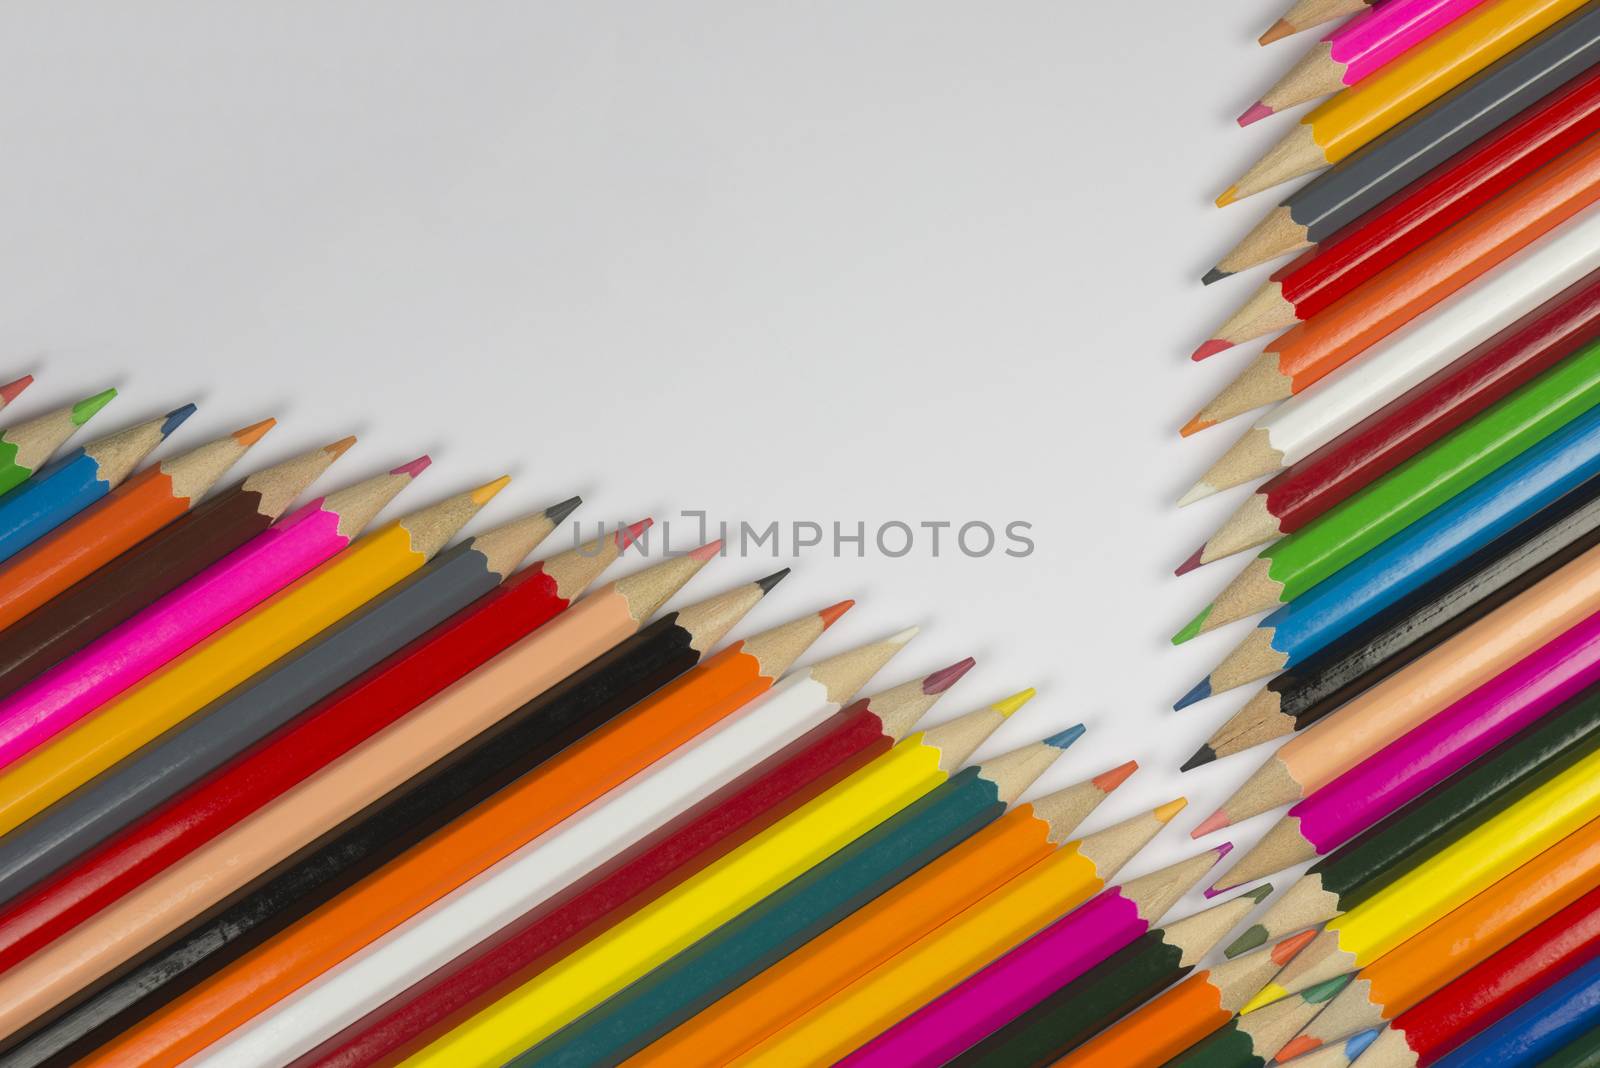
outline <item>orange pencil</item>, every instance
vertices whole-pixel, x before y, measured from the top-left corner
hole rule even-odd
[[[253,445],[275,425],[270,418],[177,457],[156,464],[133,476],[95,505],[10,560],[0,575],[0,630],[10,626],[139,541],[185,513]]]
[[[1299,933],[1268,947],[1192,975],[1054,1063],[1057,1068],[1106,1068],[1157,1068],[1223,1026],[1315,937],[1316,930]]]
[[[1132,760],[1097,777],[1013,809],[793,953],[739,987],[626,1062],[630,1066],[698,1068],[702,1064],[731,1061],[1056,850],[1105,797],[1138,768]]]
[[[1600,139],[1590,139],[1528,176],[1453,227],[1421,245],[1308,320],[1289,329],[1268,345],[1257,359],[1180,431],[1186,436],[1243,412],[1296,395],[1600,199]]]

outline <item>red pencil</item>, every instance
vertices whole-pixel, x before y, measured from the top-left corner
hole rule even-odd
[[[1410,1068],[1429,1065],[1600,954],[1600,888],[1576,900],[1470,970],[1395,1017],[1389,1027],[1363,1056],[1360,1063],[1378,1068]],[[1279,1057],[1301,1050],[1292,1042]]]
[[[1600,272],[1596,270],[1325,444],[1284,469],[1256,489],[1178,573],[1294,532],[1600,336]],[[1242,449],[1231,464],[1234,470],[1260,475],[1270,455],[1244,457]]]
[[[1288,252],[1314,244],[1326,249],[1340,244],[1342,254],[1298,278],[1290,298],[1303,319],[1328,305],[1392,262],[1600,128],[1600,70],[1575,79],[1440,166],[1332,234],[1321,233],[1296,221],[1288,208],[1277,207],[1202,279],[1208,284]],[[1209,343],[1196,352],[1196,359],[1228,347],[1224,344],[1206,351]],[[1308,255],[1286,266],[1281,273],[1294,270],[1312,258]],[[1382,263],[1365,262],[1376,255]],[[1312,301],[1303,310],[1299,301]]]
[[[969,659],[920,680],[853,702],[619,854],[294,1062],[293,1068],[351,1068],[376,1062],[394,1063],[624,919],[887,750],[946,687],[972,666]]]

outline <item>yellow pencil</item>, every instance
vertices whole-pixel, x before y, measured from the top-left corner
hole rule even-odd
[[[454,1068],[498,1066],[538,1042],[947,780],[991,733],[1034,694],[1029,690],[940,726],[910,734],[889,751],[445,1035],[405,1062],[408,1068]]]
[[[1341,160],[1584,5],[1585,0],[1494,0],[1466,15],[1366,79],[1313,109],[1278,143],[1217,200],[1219,207]]]
[[[501,479],[389,523],[362,538],[97,711],[0,774],[0,833],[8,832],[185,719],[421,567],[509,480]],[[369,503],[368,520],[394,492],[388,490]]]
[[[1565,770],[1338,918],[1241,1011],[1248,1012],[1325,980],[1365,966],[1600,816],[1600,752],[1595,752]]]
[[[1064,845],[890,959],[881,964],[734,1061],[735,1065],[791,1068],[795,1064],[831,1064],[974,973],[1096,893],[1185,806],[1181,798],[1101,832]]]

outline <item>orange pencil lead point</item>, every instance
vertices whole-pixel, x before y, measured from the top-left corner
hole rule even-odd
[[[835,622],[854,606],[855,602],[853,599],[847,599],[821,610],[818,614],[822,621],[825,630],[832,626]]]
[[[1232,185],[1217,197],[1215,203],[1217,207],[1225,207],[1235,202],[1238,198],[1237,185]]]
[[[1104,793],[1109,793],[1115,790],[1131,776],[1138,768],[1138,761],[1131,760],[1119,766],[1105,772],[1091,780],[1094,786]]]
[[[1179,432],[1181,437],[1187,437],[1215,425],[1214,421],[1208,420],[1200,416],[1196,416],[1184,425]]]
[[[1262,34],[1258,38],[1258,45],[1265,46],[1286,37],[1291,36],[1298,32],[1294,26],[1285,20],[1280,18]]]
[[[272,417],[238,430],[232,435],[237,443],[244,446],[251,446],[257,442],[276,425],[276,421]]]

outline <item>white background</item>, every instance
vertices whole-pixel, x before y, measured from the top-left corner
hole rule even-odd
[[[62,3],[10,6],[0,17],[1,367],[40,378],[8,422],[114,383],[124,395],[95,425],[100,434],[193,398],[202,408],[167,453],[270,414],[282,423],[250,459],[255,466],[353,431],[362,442],[322,485],[334,487],[429,450],[437,465],[402,501],[403,511],[509,469],[518,481],[481,519],[490,524],[578,491],[589,523],[696,508],[733,522],[1030,521],[1037,550],[1027,559],[917,550],[902,559],[807,552],[744,633],[850,595],[861,605],[815,649],[820,656],[919,622],[925,633],[877,682],[889,685],[972,653],[981,665],[935,713],[940,719],[1032,684],[1042,695],[984,749],[990,754],[1084,720],[1091,731],[1039,786],[1054,789],[1134,756],[1145,766],[1087,829],[1186,793],[1192,808],[1127,871],[1135,875],[1192,851],[1186,832],[1242,781],[1266,749],[1180,777],[1175,768],[1254,688],[1174,714],[1168,706],[1243,636],[1239,625],[1173,650],[1166,638],[1237,571],[1241,558],[1178,580],[1169,571],[1231,511],[1243,490],[1178,511],[1171,503],[1244,428],[1242,422],[1181,442],[1175,429],[1260,348],[1254,344],[1195,367],[1186,353],[1260,281],[1262,271],[1202,290],[1197,277],[1273,203],[1267,196],[1218,212],[1209,200],[1288,127],[1285,118],[1240,131],[1231,119],[1316,40],[1313,33],[1261,50],[1253,39],[1285,7],[1283,0],[957,3],[924,0],[830,2],[384,3]],[[771,570],[771,559],[723,561],[690,588],[695,598]]]

